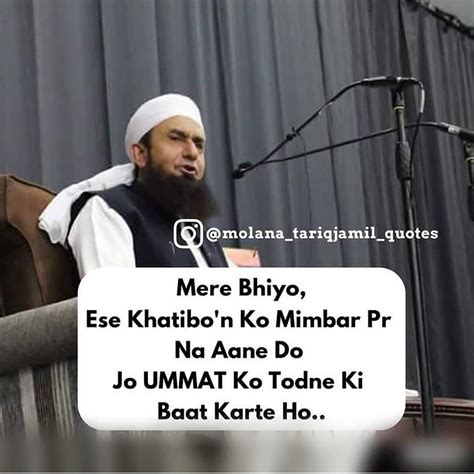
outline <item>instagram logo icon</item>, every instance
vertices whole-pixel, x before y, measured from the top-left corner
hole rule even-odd
[[[203,240],[203,225],[201,221],[197,219],[179,219],[174,223],[173,232],[173,240],[176,247],[184,249],[197,248],[201,247]]]

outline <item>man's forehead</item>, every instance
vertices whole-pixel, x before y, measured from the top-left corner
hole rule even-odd
[[[183,132],[189,135],[205,138],[205,133],[203,128],[197,122],[190,118],[185,116],[174,116],[165,120],[153,128],[165,133],[172,130],[178,130]]]

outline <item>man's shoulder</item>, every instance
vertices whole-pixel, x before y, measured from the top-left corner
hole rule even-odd
[[[73,204],[71,208],[71,218],[74,218],[79,213],[89,200],[94,199],[95,202],[100,202],[98,201],[109,203],[119,200],[124,196],[130,193],[129,190],[129,186],[123,185],[119,185],[117,186],[103,190],[91,192],[85,192],[81,194],[78,198]]]
[[[90,194],[93,196],[99,196],[106,200],[107,199],[130,195],[131,193],[131,186],[123,184],[107,189],[99,191],[92,193],[84,193],[86,194]]]
[[[86,212],[98,214],[107,212],[114,208],[117,212],[128,200],[126,196],[129,194],[128,186],[124,185],[120,185],[105,190],[90,192],[84,192],[75,200],[71,207],[70,216],[70,229],[79,214],[83,215],[83,211]]]

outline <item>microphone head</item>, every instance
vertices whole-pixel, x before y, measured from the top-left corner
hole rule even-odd
[[[383,87],[404,87],[402,86],[417,84],[418,80],[416,78],[408,77],[381,76],[380,76],[375,77],[371,77],[361,80],[361,85],[374,88]]]
[[[250,162],[244,162],[239,165],[237,169],[235,169],[232,173],[232,177],[234,180],[239,179],[241,179],[246,173],[248,171],[252,168],[252,163]]]
[[[232,171],[232,179],[237,180],[237,179],[241,179],[244,175],[244,173],[238,169],[236,169]]]

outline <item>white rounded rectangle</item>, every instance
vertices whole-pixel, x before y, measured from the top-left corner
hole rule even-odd
[[[402,418],[405,405],[405,287],[395,272],[380,268],[103,268],[89,272],[80,284],[78,307],[78,406],[84,422],[97,429],[110,430],[378,430],[390,428]]]

